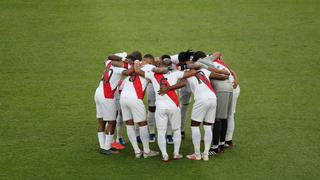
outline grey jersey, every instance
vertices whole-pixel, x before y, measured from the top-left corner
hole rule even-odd
[[[233,88],[232,83],[229,79],[225,80],[211,80],[211,84],[212,84],[216,92],[233,92]],[[205,68],[211,67],[212,68],[217,68],[216,64],[212,61],[217,58],[213,56],[209,56],[202,59],[199,59],[195,64],[201,65]]]

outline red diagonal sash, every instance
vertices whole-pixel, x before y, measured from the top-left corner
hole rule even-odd
[[[111,65],[111,64],[110,62],[107,66],[105,71],[103,75],[103,80],[104,97],[109,99],[113,99],[114,98],[114,94],[116,90],[116,86],[112,91],[111,83],[110,85],[109,73]],[[113,74],[110,74],[110,79],[112,75]]]
[[[213,61],[221,65],[222,65],[228,69],[230,72],[229,66],[222,61],[218,59],[216,59]]]
[[[134,88],[136,92],[136,94],[138,98],[139,99],[143,99],[145,93],[143,88],[142,85],[140,78],[141,77],[137,74],[135,73],[131,75],[130,80],[133,84]]]
[[[197,79],[201,80],[204,84],[206,84],[209,89],[214,93],[216,94],[215,91],[210,82],[207,78],[203,73],[202,71],[198,71],[196,74]]]
[[[154,76],[158,83],[159,83],[161,89],[162,86],[170,86],[169,82],[167,80],[164,76],[163,74],[156,74],[155,72]],[[167,94],[171,100],[175,103],[178,108],[179,106],[179,99],[175,91],[173,90],[171,90],[167,92]]]

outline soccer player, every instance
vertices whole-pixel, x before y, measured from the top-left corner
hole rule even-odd
[[[191,89],[194,95],[194,102],[192,110],[191,121],[192,140],[194,145],[194,153],[190,155],[187,155],[187,158],[191,160],[201,160],[201,156],[204,161],[209,161],[209,150],[211,145],[212,139],[212,126],[215,120],[216,108],[216,102],[217,100],[215,91],[210,83],[210,79],[214,78],[215,79],[223,80],[229,77],[225,75],[220,75],[203,68],[199,69],[196,75],[187,79]],[[201,135],[199,125],[203,122],[204,134],[204,144],[205,146],[202,155],[200,153],[200,147]]]
[[[142,59],[142,55],[140,51],[134,51],[128,55],[124,58],[119,58],[119,56],[112,56],[112,57],[114,61],[112,61],[112,65],[116,67],[122,67],[127,69],[131,67],[133,64],[134,60],[140,60]],[[136,138],[138,143],[142,143],[141,140],[140,136],[138,135],[139,133],[139,127],[135,122],[135,129],[137,136]],[[121,61],[122,60],[124,61]]]
[[[191,123],[192,139],[194,146],[194,153],[190,155],[187,155],[187,158],[191,160],[200,160],[202,159],[208,162],[209,158],[209,150],[211,145],[212,139],[212,126],[215,120],[216,106],[216,97],[215,92],[210,82],[210,78],[221,79],[219,80],[224,80],[228,78],[228,76],[220,74],[215,73],[203,68],[200,68],[195,75],[187,79],[190,86],[191,90],[194,95],[194,99],[195,101],[193,105],[191,119]],[[205,146],[204,151],[201,155],[200,153],[200,144],[201,138],[200,127],[199,129],[201,123],[203,123],[204,131],[204,142]],[[187,67],[192,66],[192,63],[188,63]]]
[[[97,136],[99,141],[100,149],[101,154],[119,154],[119,151],[113,150],[111,146],[113,139],[114,132],[116,124],[116,113],[117,115],[116,104],[115,95],[114,95],[118,85],[118,83],[122,75],[129,75],[133,72],[133,68],[127,70],[123,68],[119,68],[112,66],[111,61],[107,60],[105,63],[105,70],[102,77],[98,87],[95,92],[95,96],[94,97],[96,105],[96,116],[98,119],[98,123],[99,123]],[[106,122],[108,122],[107,128],[106,126]],[[112,60],[112,57],[107,58]]]
[[[180,96],[180,106],[179,104],[181,111],[181,136],[183,140],[185,136],[185,130],[186,116],[188,105],[190,101],[190,98],[192,93],[188,83],[187,82],[186,86],[182,87],[179,94]],[[193,54],[192,50],[188,50],[186,51],[181,52],[178,54],[169,56],[167,55],[163,55],[160,59],[168,58],[171,60],[172,64],[172,68],[176,70],[184,70],[183,68],[187,61],[190,61],[190,59]],[[173,144],[172,131],[171,125],[169,121],[168,123],[167,133],[166,136],[167,144]]]
[[[123,88],[120,98],[120,103],[122,111],[123,119],[126,123],[127,133],[129,139],[133,147],[135,154],[136,158],[140,158],[143,154],[144,159],[145,158],[151,157],[159,155],[159,152],[154,151],[150,150],[149,145],[149,135],[147,123],[146,118],[146,110],[143,101],[145,90],[149,81],[143,77],[140,77],[138,73],[133,73],[124,80],[125,85]],[[155,66],[154,65],[154,58],[151,54],[146,54],[143,58],[141,65],[141,71],[148,71],[152,70]],[[140,137],[143,145],[143,153],[140,149],[137,142],[135,128],[134,123],[138,123],[140,133]],[[140,61],[141,59],[135,60]]]
[[[229,75],[229,79],[223,80],[211,80],[212,85],[215,87],[217,99],[217,104],[216,119],[213,128],[213,144],[209,151],[209,155],[215,155],[219,153],[223,152],[225,139],[227,128],[227,118],[231,109],[232,94],[233,90],[232,85],[232,78],[229,67],[225,63],[218,58],[222,57],[220,52],[216,52],[207,57],[205,53],[201,51],[197,51],[194,56],[194,60],[199,59],[196,63],[201,63],[208,66],[212,68],[219,69],[215,71],[221,72],[224,74]]]
[[[190,102],[190,98],[192,94],[189,83],[187,83],[187,85],[180,89],[180,99],[181,117],[181,131],[182,139],[184,139],[185,135],[185,126],[187,118],[187,116],[188,106]],[[186,64],[190,62],[192,55],[193,57],[193,53],[191,50],[187,50],[187,51],[180,52],[178,55],[178,60],[180,68],[180,70],[182,70],[183,71]]]
[[[179,160],[183,157],[179,152],[181,143],[181,134],[180,130],[181,124],[181,117],[179,105],[179,100],[177,95],[174,90],[168,89],[167,94],[164,95],[156,94],[156,110],[155,115],[156,121],[156,125],[158,132],[158,143],[164,162],[169,162],[169,157],[166,148],[166,134],[167,124],[170,120],[173,132],[174,150],[173,159]],[[179,78],[187,78],[195,74],[197,72],[193,71],[186,72],[180,71],[173,71],[166,74],[155,73],[154,70],[150,71],[143,71],[139,69],[141,68],[135,66],[135,71],[151,81],[155,91],[158,92],[160,88],[165,86],[172,89],[184,87],[185,83],[183,82],[177,83]],[[168,58],[163,58],[160,67],[166,68],[171,67],[171,60]],[[171,86],[175,84],[177,86]]]
[[[224,147],[228,148],[233,146],[232,140],[233,136],[234,128],[234,115],[236,111],[237,100],[240,94],[240,87],[238,84],[238,78],[236,73],[232,70],[231,69],[231,73],[234,79],[233,84],[233,92],[232,101],[232,105],[230,113],[228,117],[228,126],[226,134],[226,139]]]
[[[171,66],[172,70],[177,70],[178,66],[178,63],[176,62],[179,62],[176,55],[171,56],[167,55],[162,55],[160,58],[161,60],[166,59],[170,59],[171,63],[170,68]],[[168,145],[170,145],[174,144],[173,139],[173,133],[171,123],[172,122],[168,121],[166,135],[166,141]],[[172,59],[172,57],[174,58],[176,59]]]

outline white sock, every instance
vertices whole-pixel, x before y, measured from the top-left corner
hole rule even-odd
[[[143,149],[145,150],[142,150],[146,153],[150,152],[149,145],[149,136],[148,127],[146,124],[145,126],[139,127],[140,133],[140,137],[143,145]]]
[[[135,152],[135,153],[139,153],[141,152],[138,146],[136,138],[135,127],[132,125],[128,125],[126,126],[127,130],[127,134],[131,144]]]
[[[224,142],[219,142],[219,145],[224,145],[226,143]]]
[[[187,117],[186,119],[187,114],[188,106],[189,105],[183,105],[182,103],[181,108],[181,131],[185,131],[185,125]]]
[[[158,139],[158,145],[163,157],[166,156],[168,156],[166,149],[166,130],[159,130],[158,128],[158,136],[157,141]]]
[[[111,145],[113,141],[113,136],[115,135],[111,134],[113,135],[109,134],[105,134],[105,141],[104,148],[105,150],[109,150],[111,147]]]
[[[194,150],[196,155],[200,155],[200,143],[201,139],[200,128],[197,126],[193,126],[191,127],[192,133],[192,141],[194,146]]]
[[[203,125],[204,131],[204,143],[205,147],[204,149],[204,153],[207,154],[209,153],[210,146],[212,141],[212,126],[210,125]]]
[[[174,151],[174,155],[178,155],[179,153],[181,142],[181,132],[180,128],[176,130],[173,132]]]
[[[97,135],[99,143],[99,147],[102,148],[104,147],[105,139],[105,133],[103,132],[97,132]]]
[[[150,134],[155,134],[155,112],[148,111],[147,119],[148,123],[149,130]]]
[[[225,140],[227,141],[231,141],[233,136],[234,128],[234,114],[230,115],[229,114],[228,121],[228,125],[227,129],[226,136]]]

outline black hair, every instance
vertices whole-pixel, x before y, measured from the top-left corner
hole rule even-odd
[[[189,49],[190,50],[180,52],[178,55],[178,59],[180,63],[180,64],[184,64],[185,62],[190,60],[194,53],[193,51]]]
[[[194,54],[194,52],[190,49],[189,49],[185,52],[187,53],[187,56],[190,60],[191,58]]]
[[[132,60],[133,62],[134,58],[130,53],[129,56],[128,54],[126,58]]]
[[[198,51],[196,52],[195,52],[193,56],[192,61],[196,62],[198,60],[206,57],[207,55],[202,51]]]
[[[165,59],[166,58],[172,59],[171,58],[169,55],[166,54],[161,56],[161,60]]]
[[[144,58],[148,58],[154,60],[154,57],[150,54],[146,54],[142,57]]]
[[[133,51],[131,54],[131,55],[134,59],[132,60],[137,60],[141,61],[142,59],[142,55],[140,51]]]

